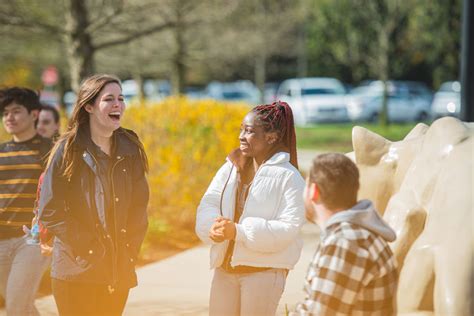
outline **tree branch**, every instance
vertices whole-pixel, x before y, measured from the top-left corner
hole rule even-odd
[[[56,34],[58,33],[63,34],[66,30],[58,25],[51,24],[45,22],[41,19],[30,14],[24,14],[22,9],[19,7],[18,3],[12,0],[8,0],[5,7],[0,11],[0,25],[7,25],[26,29],[35,30],[40,29],[41,31]]]
[[[145,30],[141,30],[136,32],[130,33],[123,37],[103,42],[99,44],[94,45],[95,50],[100,50],[106,48],[114,46],[128,43],[132,41],[157,32],[163,31],[176,25],[172,22],[167,22],[165,23],[156,25],[149,28]]]
[[[86,28],[85,32],[91,34],[98,30],[107,25],[111,22],[113,18],[115,18],[123,12],[124,6],[124,0],[121,0],[118,6],[114,7],[110,13],[102,17],[93,23],[89,24],[90,25]]]
[[[18,27],[28,29],[40,29],[45,32],[52,33],[57,33],[64,34],[65,30],[62,28],[55,25],[50,24],[39,21],[29,21],[20,16],[10,15],[3,13],[0,16],[0,25],[6,25]]]

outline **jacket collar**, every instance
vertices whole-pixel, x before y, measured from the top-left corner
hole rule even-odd
[[[121,156],[132,156],[138,154],[138,146],[134,143],[130,139],[126,134],[126,129],[120,128],[113,132],[114,146],[114,155]],[[93,148],[96,146],[93,142],[90,134],[90,130],[89,125],[85,125],[84,128],[80,128],[76,136],[76,142],[77,148],[81,151],[88,149],[89,151],[93,152]]]
[[[269,159],[264,163],[268,165],[272,165],[281,164],[286,162],[290,162],[290,154],[287,152],[277,152]]]
[[[119,156],[134,156],[139,154],[139,147],[125,134],[129,133],[128,131],[123,128],[119,128],[114,132],[115,142],[115,153]]]
[[[238,170],[242,170],[252,162],[252,159],[244,156],[239,148],[237,148],[228,155],[227,160],[231,162],[235,166],[236,166]],[[275,165],[284,163],[290,161],[290,154],[287,152],[282,151],[275,153],[272,157],[265,161],[262,165]]]

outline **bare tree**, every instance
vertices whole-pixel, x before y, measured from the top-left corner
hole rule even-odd
[[[236,8],[238,1],[226,3],[219,0],[204,0],[200,1],[186,0],[161,0],[160,9],[162,15],[166,16],[170,25],[165,31],[153,34],[144,38],[136,40],[129,44],[103,50],[98,55],[99,69],[113,69],[127,77],[133,77],[138,81],[142,78],[170,78],[173,94],[182,94],[190,76],[196,81],[204,81],[205,65],[213,54],[211,50],[212,44],[215,40],[212,30]],[[123,56],[129,57],[124,60]]]
[[[29,0],[5,0],[0,7],[0,25],[6,25],[41,33],[47,35],[48,39],[60,41],[66,48],[67,58],[69,66],[72,88],[77,90],[82,79],[95,71],[94,59],[97,52],[104,49],[121,45],[146,36],[166,30],[174,24],[161,12],[157,1],[140,1],[108,0],[97,1],[65,0],[59,1],[45,0],[40,3]]]
[[[263,95],[264,85],[267,80],[268,66],[269,60],[275,57],[286,56],[296,57],[298,52],[295,48],[297,40],[297,32],[301,19],[300,1],[296,3],[288,0],[239,0],[237,6],[227,19],[220,22],[213,30],[213,40],[210,44],[209,57],[212,62],[209,66],[211,74],[217,75],[223,78],[244,77],[253,79]]]
[[[408,9],[413,5],[412,1],[394,0],[380,0],[376,1],[371,1],[367,2],[363,1],[366,6],[365,15],[367,21],[370,21],[376,36],[371,54],[369,54],[369,69],[384,83],[382,109],[379,119],[380,123],[385,126],[389,125],[388,108],[388,88],[387,83],[390,77],[390,55],[394,46],[393,39],[394,34],[398,27],[408,14]]]

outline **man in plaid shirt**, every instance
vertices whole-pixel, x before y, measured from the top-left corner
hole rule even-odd
[[[322,154],[314,160],[307,183],[305,194],[306,215],[307,219],[318,224],[322,229],[320,245],[309,267],[305,283],[306,299],[298,304],[293,315],[394,315],[396,311],[395,300],[398,278],[395,259],[388,244],[396,238],[395,232],[385,223],[375,210],[371,202],[367,200],[357,201],[357,192],[359,188],[359,173],[355,164],[343,154]]]

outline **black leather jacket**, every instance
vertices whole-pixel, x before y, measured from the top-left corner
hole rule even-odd
[[[90,147],[91,140],[88,131],[82,131],[77,135],[74,153],[81,159],[70,180],[62,176],[63,170],[62,160],[64,144],[61,144],[45,174],[39,204],[40,220],[49,231],[55,235],[51,276],[56,279],[104,284],[114,288],[119,287],[128,288],[136,286],[135,262],[148,225],[146,209],[149,197],[149,191],[143,166],[141,162],[138,147],[125,133],[127,132],[135,137],[134,133],[121,128],[114,132],[115,142],[115,157],[111,167],[112,209],[108,211],[114,216],[113,225],[108,222],[106,214],[103,188],[98,172],[97,162]]]

